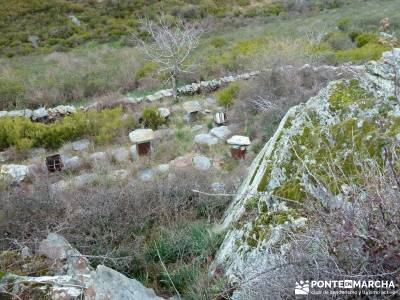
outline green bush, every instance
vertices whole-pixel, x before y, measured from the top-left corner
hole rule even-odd
[[[337,51],[336,55],[339,59],[341,61],[359,61],[376,60],[381,58],[383,52],[390,50],[391,49],[387,46],[379,44],[371,43],[369,43],[364,46],[360,48],[355,48],[344,50]]]
[[[225,107],[229,107],[233,105],[234,101],[234,99],[237,95],[239,91],[239,87],[238,83],[231,83],[226,87],[221,90],[217,93],[217,100],[218,104]]]
[[[373,33],[362,33],[358,35],[355,40],[356,40],[357,47],[361,48],[362,47],[369,43],[375,43],[375,44],[379,42],[379,37],[377,34]]]
[[[347,17],[343,17],[339,19],[336,24],[337,24],[338,29],[342,31],[347,31],[351,22],[351,19]]]
[[[133,128],[135,124],[132,118],[121,120],[122,107],[112,109],[105,109],[101,111],[78,112],[50,124],[46,124],[35,122],[23,117],[14,118],[6,117],[0,119],[0,150],[13,146],[18,150],[26,150],[35,147],[42,147],[54,149],[59,148],[65,142],[84,136],[92,137],[96,143],[107,143],[114,139],[118,135],[118,130],[126,128]]]
[[[157,65],[155,62],[147,61],[137,70],[136,75],[135,77],[138,79],[142,78],[151,73],[155,72],[157,69]]]
[[[150,106],[144,108],[141,115],[141,120],[145,127],[155,130],[160,126],[166,123],[166,121],[160,114],[156,106]]]

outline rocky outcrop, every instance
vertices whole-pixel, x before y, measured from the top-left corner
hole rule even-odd
[[[400,69],[400,48],[384,54],[381,60],[369,63],[363,68],[354,68],[354,79],[332,82],[316,96],[310,99],[307,103],[291,108],[281,122],[275,134],[267,143],[252,163],[247,177],[243,182],[217,230],[229,230],[214,262],[214,270],[223,271],[232,282],[240,282],[250,280],[261,266],[274,266],[282,258],[285,251],[285,232],[306,226],[308,220],[298,211],[299,203],[307,197],[320,201],[324,207],[333,208],[346,202],[346,179],[356,184],[359,180],[356,170],[364,163],[371,161],[382,161],[387,145],[394,145],[398,140],[400,125],[400,106],[394,80]],[[341,171],[335,179],[331,169]],[[237,291],[237,299],[240,299],[240,291]]]
[[[112,299],[115,300],[150,300],[163,299],[156,295],[152,289],[148,289],[136,280],[128,278],[120,273],[103,265],[99,265],[94,270],[90,265],[89,260],[75,249],[61,236],[54,233],[50,233],[47,238],[40,243],[39,250],[35,255],[49,259],[52,269],[48,272],[54,274],[43,276],[20,276],[12,274],[7,274],[0,279],[0,295],[5,292],[14,295],[24,295],[25,299],[50,299],[58,300],[62,299],[75,300],[81,299],[100,300]]]

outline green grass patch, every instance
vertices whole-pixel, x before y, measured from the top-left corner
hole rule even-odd
[[[218,104],[225,107],[229,107],[233,105],[235,97],[236,97],[239,91],[239,84],[235,82],[231,82],[228,86],[224,88],[217,93],[217,100]]]

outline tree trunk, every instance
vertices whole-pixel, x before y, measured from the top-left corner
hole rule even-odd
[[[172,72],[172,83],[173,97],[176,102],[177,99],[177,77],[178,73],[177,69],[177,65],[175,62]]]
[[[177,100],[177,92],[176,79],[176,75],[174,72],[172,75],[172,88],[173,96],[174,100]]]

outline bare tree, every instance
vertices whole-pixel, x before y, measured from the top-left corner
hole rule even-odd
[[[138,42],[141,50],[147,59],[160,65],[160,72],[166,72],[171,76],[167,79],[171,81],[174,100],[177,98],[177,79],[179,74],[184,73],[189,73],[192,67],[192,65],[185,64],[193,51],[199,44],[199,38],[202,31],[192,24],[186,24],[180,19],[172,24],[168,23],[164,17],[161,17],[157,24],[147,18],[141,21],[143,29],[150,37],[151,42],[149,43],[144,39],[134,35],[134,39]]]

